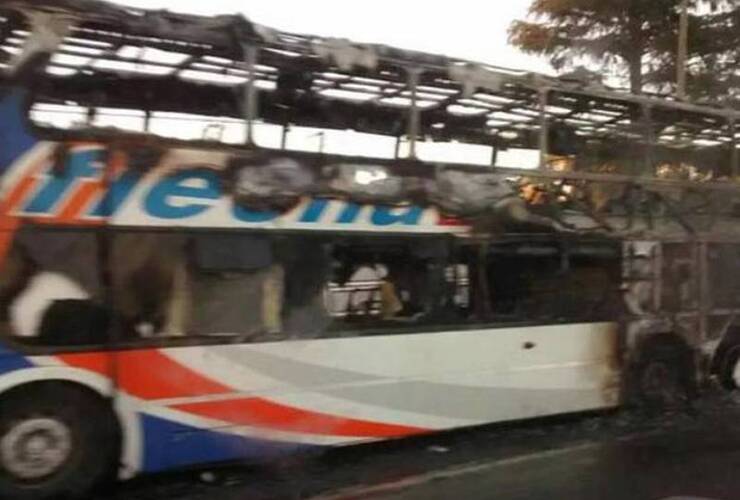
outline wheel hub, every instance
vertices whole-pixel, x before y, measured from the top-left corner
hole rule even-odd
[[[50,476],[59,470],[67,461],[71,454],[72,448],[72,439],[69,427],[63,422],[54,418],[31,418],[17,422],[9,428],[0,440],[0,458],[3,468],[13,475],[24,480],[32,480]]]

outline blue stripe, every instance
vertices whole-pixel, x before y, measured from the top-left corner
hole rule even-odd
[[[18,158],[33,148],[37,141],[28,127],[26,103],[27,99],[27,90],[15,87],[10,89],[4,94],[0,93],[0,174],[4,173]]]
[[[202,464],[246,460],[262,461],[297,452],[317,447],[298,443],[287,443],[256,439],[209,430],[199,429],[142,413],[141,418],[144,434],[144,472],[156,472],[171,469]]]
[[[8,373],[16,370],[33,367],[33,365],[27,358],[16,352],[0,344],[0,375]]]
[[[50,213],[54,207],[72,188],[81,179],[86,178],[97,179],[102,177],[103,163],[102,159],[104,150],[96,149],[76,153],[68,156],[62,173],[50,179],[31,200],[23,211],[27,213]]]
[[[120,207],[136,186],[142,176],[136,171],[126,171],[118,179],[111,183],[105,194],[89,215],[100,217],[109,217],[116,213]]]

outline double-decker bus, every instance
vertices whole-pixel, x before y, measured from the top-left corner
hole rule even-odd
[[[237,16],[203,17],[120,7],[91,0],[5,0],[0,7],[0,306],[0,498],[55,498],[88,490],[100,481],[212,462],[267,459],[285,453],[556,414],[611,409],[630,401],[656,405],[679,403],[713,379],[732,390],[740,380],[740,286],[737,281],[739,225],[737,111],[612,90],[593,78],[554,78],[382,46],[278,32]]]

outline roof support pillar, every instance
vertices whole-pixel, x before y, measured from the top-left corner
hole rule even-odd
[[[410,105],[407,134],[409,141],[409,158],[417,158],[417,139],[419,134],[420,124],[420,110],[418,104],[418,91],[419,79],[422,72],[421,68],[412,68],[408,70],[408,85],[410,92],[411,105]]]
[[[731,138],[731,178],[735,181],[740,173],[740,164],[739,166],[740,158],[738,147],[739,146],[736,135],[737,133],[737,128],[736,123],[734,119],[730,119],[729,126]]]
[[[655,158],[656,135],[652,117],[653,116],[652,107],[648,104],[642,104],[642,121],[645,144],[643,152],[644,158],[643,165],[641,166],[642,170],[637,175],[653,177],[656,171]]]
[[[540,154],[539,169],[546,169],[549,150],[549,122],[547,114],[548,99],[550,90],[549,88],[542,88],[539,92],[540,114],[540,129],[539,144]]]
[[[258,98],[256,84],[257,77],[256,72],[256,68],[258,56],[258,47],[254,45],[242,44],[247,74],[247,81],[245,85],[244,104],[244,108],[243,112],[246,123],[246,136],[245,141],[248,146],[254,144],[254,123],[258,114]]]
[[[286,124],[283,125],[281,133],[281,150],[285,150],[287,146],[287,142],[288,134],[290,130],[290,125],[286,123]]]

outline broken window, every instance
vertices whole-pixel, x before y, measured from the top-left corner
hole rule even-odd
[[[696,270],[697,256],[697,250],[695,245],[682,243],[667,243],[662,245],[662,276],[663,280],[661,294],[661,309],[667,312],[673,313],[696,310],[699,304],[698,283]]]
[[[246,340],[282,332],[281,321],[284,279],[282,267],[275,257],[271,239],[266,236],[247,233],[220,233],[216,232],[172,233],[131,231],[118,233],[112,238],[110,263],[113,286],[113,306],[122,326],[124,338],[189,337],[238,337]]]
[[[736,308],[740,307],[740,282],[736,279],[737,275],[740,270],[740,249],[737,245],[723,244],[710,246],[709,253],[708,269],[709,273],[708,280],[712,306],[719,308]]]
[[[120,322],[120,336],[125,339],[159,336],[185,336],[188,332],[188,322],[190,311],[190,297],[186,247],[187,239],[184,235],[171,233],[135,232],[118,232],[111,237],[109,262],[112,290],[112,304],[116,317]]]
[[[96,231],[56,229],[27,225],[18,230],[5,258],[0,275],[0,319],[3,333],[19,341],[35,345],[58,346],[102,345],[106,342],[111,316],[106,307],[100,272],[100,234]]]
[[[194,234],[190,242],[192,249],[191,259],[192,301],[192,331],[201,334],[243,334],[247,335],[276,334],[282,332],[281,319],[284,274],[282,266],[275,259],[271,240],[267,236],[238,233],[226,234]]]
[[[380,330],[407,325],[425,325],[429,326],[451,324],[462,319],[461,311],[469,307],[467,266],[454,261],[449,243],[443,239],[434,239],[419,241],[412,238],[401,239],[397,238],[364,240],[360,238],[348,238],[342,241],[337,241],[333,247],[332,256],[334,269],[325,293],[326,308],[334,319],[333,328],[342,331],[361,330],[367,328]]]
[[[620,256],[615,244],[578,244],[571,247],[559,242],[516,242],[491,246],[486,268],[493,320],[497,322],[518,321],[531,322],[613,320],[618,312],[615,308],[619,301],[619,284]]]

